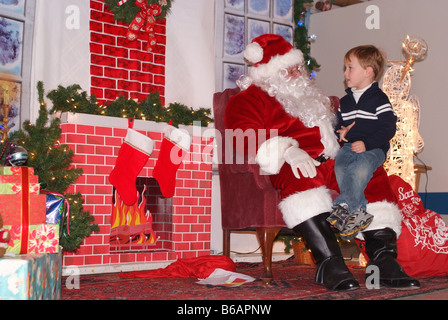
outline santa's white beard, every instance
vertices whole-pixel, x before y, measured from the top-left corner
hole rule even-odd
[[[244,76],[239,79],[237,83],[241,90],[245,90],[252,84],[257,85],[271,96],[276,98],[282,105],[287,113],[294,117],[300,118],[304,125],[310,128],[316,126],[321,121],[330,122],[334,127],[336,119],[334,112],[331,107],[330,99],[305,75],[294,78],[288,78],[286,75],[287,73],[285,69],[279,71],[278,74],[268,78],[258,77],[255,67],[249,76]]]

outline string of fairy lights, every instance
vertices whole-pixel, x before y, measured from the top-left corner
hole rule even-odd
[[[193,125],[196,121],[201,123],[201,126],[206,127],[214,121],[210,116],[212,110],[205,108],[193,109],[176,101],[163,106],[159,93],[157,92],[150,93],[144,100],[139,101],[132,99],[127,99],[121,94],[117,99],[106,104],[98,102],[95,96],[89,97],[86,92],[81,90],[80,86],[75,84],[67,87],[60,86],[55,90],[51,91],[47,96],[52,102],[53,106],[50,112],[64,112],[83,113],[124,118],[131,118],[149,121],[160,122],[172,122],[175,127],[180,124],[189,125]]]

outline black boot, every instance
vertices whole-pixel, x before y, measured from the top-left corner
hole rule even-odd
[[[365,240],[365,249],[366,253],[369,258],[368,266],[373,265],[377,266],[379,270],[380,284],[391,288],[405,290],[421,288],[418,280],[407,275],[397,260],[397,252],[396,233],[390,228],[362,232]]]
[[[310,249],[316,262],[317,267],[315,281],[317,284],[324,285],[328,290],[342,291],[358,289],[359,284],[348,269],[344,261],[340,248],[333,231],[326,219],[330,213],[324,213],[309,219],[293,228],[294,231],[302,236]]]

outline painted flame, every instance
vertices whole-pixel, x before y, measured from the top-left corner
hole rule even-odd
[[[150,232],[147,236],[143,230],[137,236],[133,236],[134,240],[130,241],[136,244],[153,244],[157,242],[155,234],[152,228],[153,217],[148,209],[145,215],[146,199],[144,195],[139,203],[138,200],[136,203],[130,206],[125,204],[122,200],[118,192],[115,189],[114,194],[115,204],[112,209],[111,220],[111,227],[112,229],[124,226],[136,226],[146,224],[146,233]],[[145,185],[141,195],[143,195],[147,186]],[[137,197],[139,200],[139,194],[137,190]]]
[[[119,195],[119,193],[115,190],[114,194],[115,202],[112,212],[111,220],[112,228],[114,228],[125,225],[132,226],[143,224],[148,222],[145,215],[146,200],[143,196],[141,201],[129,206],[124,203]],[[145,185],[142,193],[143,195],[147,187]],[[137,191],[137,198],[139,198],[139,194]]]

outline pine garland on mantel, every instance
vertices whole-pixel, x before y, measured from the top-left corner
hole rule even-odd
[[[90,97],[77,83],[68,87],[58,86],[58,89],[51,91],[47,96],[52,102],[53,106],[50,112],[63,112],[82,113],[108,116],[124,118],[130,118],[158,122],[167,122],[172,121],[176,127],[180,124],[189,125],[193,125],[196,121],[200,122],[202,126],[206,127],[215,120],[208,116],[212,113],[210,109],[202,108],[195,110],[177,102],[171,103],[165,107],[161,102],[159,92],[150,93],[143,101],[139,102],[130,99],[126,99],[122,94],[115,100],[106,105],[100,105],[94,95]]]

